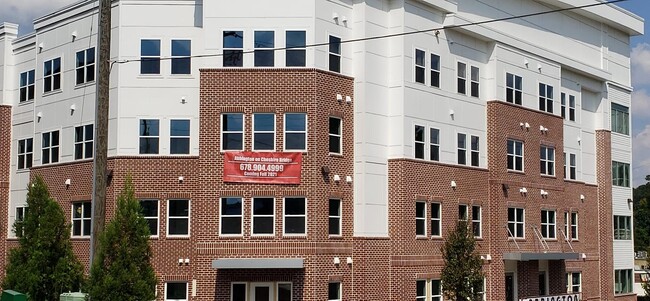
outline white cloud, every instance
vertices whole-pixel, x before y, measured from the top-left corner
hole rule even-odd
[[[2,7],[0,10],[0,22],[5,22],[16,23],[20,25],[19,30],[22,35],[33,30],[33,19],[43,16],[60,8],[79,1],[80,0],[2,0]]]
[[[646,43],[639,43],[632,49],[631,54],[632,79],[633,85],[637,85],[650,84],[650,44]]]
[[[645,184],[645,176],[650,174],[650,125],[646,125],[643,131],[642,131],[633,138],[633,161],[632,170],[634,182],[634,188],[642,184]]]
[[[636,118],[641,117],[650,117],[650,95],[646,89],[640,89],[632,92],[631,96],[632,98],[633,116],[636,122]]]

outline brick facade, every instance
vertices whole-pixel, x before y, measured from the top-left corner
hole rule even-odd
[[[11,169],[11,138],[11,131],[7,130],[0,131],[0,153],[5,155],[0,155],[0,214],[3,216],[8,216]],[[10,129],[12,122],[12,106],[0,105],[0,128],[5,129]],[[0,266],[5,267],[8,254],[7,253],[7,245],[1,242],[0,247]],[[0,225],[0,233],[8,233],[7,227],[9,226],[7,222],[2,222]],[[4,273],[0,273],[0,283],[4,278]]]

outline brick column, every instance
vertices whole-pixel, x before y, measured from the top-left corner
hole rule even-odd
[[[611,155],[611,132],[607,130],[596,130],[596,160],[597,164],[596,168],[598,189],[597,188],[598,212],[598,234],[599,264],[599,288],[601,300],[614,300],[613,283],[613,260],[612,256],[613,252],[612,205],[612,183],[611,164],[612,160]]]
[[[10,181],[11,157],[11,125],[12,107],[7,105],[0,105],[0,128],[3,129],[0,133],[0,216],[7,218],[8,217]],[[3,267],[0,276],[0,282],[2,281],[5,275],[5,269],[7,257],[7,244],[5,239],[0,244],[0,266]],[[0,233],[6,237],[8,230],[8,222],[4,222],[0,224]]]
[[[548,263],[549,274],[548,276],[549,294],[552,295],[562,294],[566,292],[566,265],[564,260],[553,260]]]

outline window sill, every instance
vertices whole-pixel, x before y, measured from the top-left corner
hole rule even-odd
[[[427,240],[430,239],[426,236],[416,236],[416,240]]]
[[[298,234],[294,235],[290,234],[283,234],[281,238],[286,239],[307,240],[307,235],[305,234]]]
[[[275,234],[251,234],[250,238],[253,239],[276,239]]]
[[[179,236],[171,235],[167,235],[166,238],[168,240],[189,240],[190,238],[190,236],[188,235]]]
[[[345,156],[341,153],[331,153],[331,151],[328,155],[331,157],[339,158],[343,158]]]
[[[94,86],[96,82],[94,80],[92,81],[86,82],[79,84],[75,85],[74,89],[76,90],[79,89],[86,88],[90,86]]]
[[[193,74],[189,73],[191,74],[170,74],[170,78],[177,79],[195,79],[195,75],[194,77]]]
[[[526,241],[526,238],[524,237],[509,237],[508,240],[511,241]]]
[[[164,77],[160,74],[140,74],[136,77],[139,79],[164,79]]]
[[[525,172],[523,171],[512,170],[508,169],[507,171],[508,173],[517,174],[525,175]]]
[[[339,240],[343,239],[343,236],[341,235],[330,235],[332,234],[328,235],[328,239]]]
[[[90,240],[91,237],[89,236],[71,236],[70,239],[74,241],[79,241]]]
[[[550,242],[558,242],[558,239],[556,238],[541,238],[545,241]]]
[[[19,106],[27,105],[30,104],[34,104],[34,99],[31,99],[29,100],[24,101],[20,102],[19,100]]]
[[[443,237],[441,236],[431,236],[431,238],[429,239],[434,240],[443,240]]]
[[[225,240],[232,239],[241,239],[243,238],[243,234],[219,234],[219,239],[227,239]]]
[[[556,176],[555,175],[551,175],[541,174],[539,175],[543,178],[556,179]]]
[[[63,92],[62,89],[59,89],[50,91],[46,92],[43,92],[42,97],[45,97],[53,95],[60,94]]]

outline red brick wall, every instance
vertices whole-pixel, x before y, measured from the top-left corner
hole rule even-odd
[[[606,130],[600,130],[596,132],[596,174],[598,186],[597,197],[598,222],[595,229],[591,229],[598,233],[599,255],[600,260],[599,265],[599,271],[600,277],[599,288],[602,300],[614,300],[613,281],[613,246],[612,187],[612,175],[611,164],[612,160],[611,153],[611,132]]]
[[[12,106],[0,105],[0,128],[5,130],[0,131],[0,153],[3,154],[0,158],[0,216],[8,217],[10,184],[11,162],[12,155],[11,148],[11,134]],[[7,258],[7,243],[0,243],[0,267],[5,267]],[[0,222],[0,233],[6,236],[11,228],[7,229],[9,223],[5,222]],[[0,283],[3,281],[5,274],[4,268],[0,274]]]

